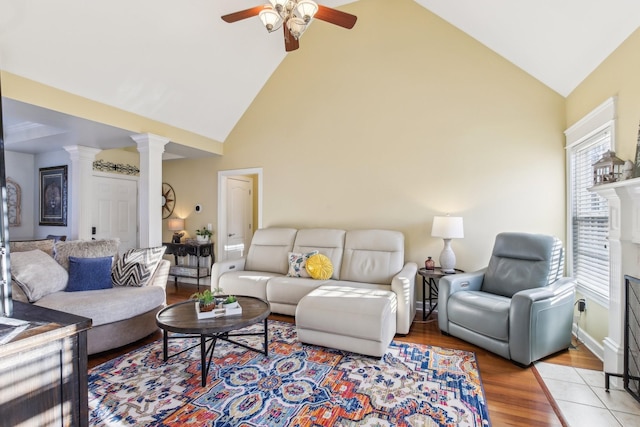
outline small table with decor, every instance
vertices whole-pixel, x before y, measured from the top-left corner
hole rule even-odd
[[[438,297],[438,282],[441,277],[452,274],[463,273],[463,270],[455,269],[455,273],[445,273],[438,267],[433,268],[435,269],[429,270],[425,268],[419,268],[418,273],[422,278],[422,302],[423,314],[422,321],[426,320],[436,308],[438,303],[437,301]],[[426,310],[426,289],[428,285],[429,294],[428,298],[429,302],[429,311]],[[432,302],[435,298],[435,304]]]
[[[211,318],[199,319],[196,310],[197,300],[188,300],[169,305],[156,314],[156,323],[163,331],[163,357],[166,362],[169,357],[173,357],[185,352],[199,345],[201,356],[201,383],[204,388],[217,340],[220,339],[250,350],[268,355],[268,330],[267,319],[270,313],[270,307],[269,303],[258,298],[246,296],[237,296],[238,302],[242,308],[242,313],[233,315]],[[200,343],[173,355],[168,356],[168,339],[180,339],[200,337]],[[263,349],[255,348],[229,338],[241,336],[264,336]],[[264,330],[259,332],[245,332],[229,333],[262,321],[264,322]],[[170,333],[178,334],[171,338]]]
[[[201,243],[189,241],[185,243],[164,242],[163,244],[167,249],[164,255],[174,255],[175,265],[171,266],[169,274],[174,276],[174,283],[177,287],[178,281],[178,277],[183,277],[196,279],[198,290],[200,283],[200,279],[209,277],[211,273],[211,267],[215,261],[215,257],[213,247],[213,242]],[[184,257],[189,255],[196,256],[196,266],[184,265],[179,264],[178,257]],[[200,266],[200,258],[212,257],[209,265]]]

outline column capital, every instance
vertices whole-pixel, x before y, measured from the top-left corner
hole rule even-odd
[[[97,149],[95,148],[77,145],[71,146],[65,146],[63,147],[69,154],[72,161],[83,159],[89,159],[93,161],[96,155],[102,151],[101,149]]]
[[[165,137],[149,133],[143,133],[141,134],[131,135],[130,137],[136,142],[139,152],[146,151],[153,149],[161,149],[161,152],[164,152],[164,146],[171,140]]]

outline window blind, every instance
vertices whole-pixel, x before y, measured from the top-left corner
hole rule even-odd
[[[572,148],[570,154],[572,202],[573,268],[572,275],[579,284],[608,299],[609,295],[609,259],[608,236],[609,214],[607,200],[595,193],[588,190],[593,184],[593,164],[597,162],[605,152],[611,149],[611,133],[608,127],[586,139]]]

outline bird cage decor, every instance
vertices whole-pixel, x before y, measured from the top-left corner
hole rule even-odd
[[[607,151],[593,166],[594,177],[593,175],[594,185],[597,185],[619,181],[621,178],[625,162],[617,157],[613,151]]]

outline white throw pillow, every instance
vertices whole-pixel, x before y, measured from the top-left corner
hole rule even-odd
[[[134,286],[139,287],[147,285],[161,260],[166,250],[165,246],[152,248],[130,249],[116,262],[111,271],[111,275],[113,286]]]
[[[288,261],[289,267],[287,275],[289,277],[310,277],[306,270],[306,262],[308,258],[314,255],[318,254],[318,250],[306,253],[298,253],[288,252]]]
[[[31,250],[33,251],[17,252],[10,254],[12,280],[20,287],[27,297],[30,302],[35,302],[48,294],[64,290],[66,288],[68,280],[68,272],[50,256],[41,250]]]

